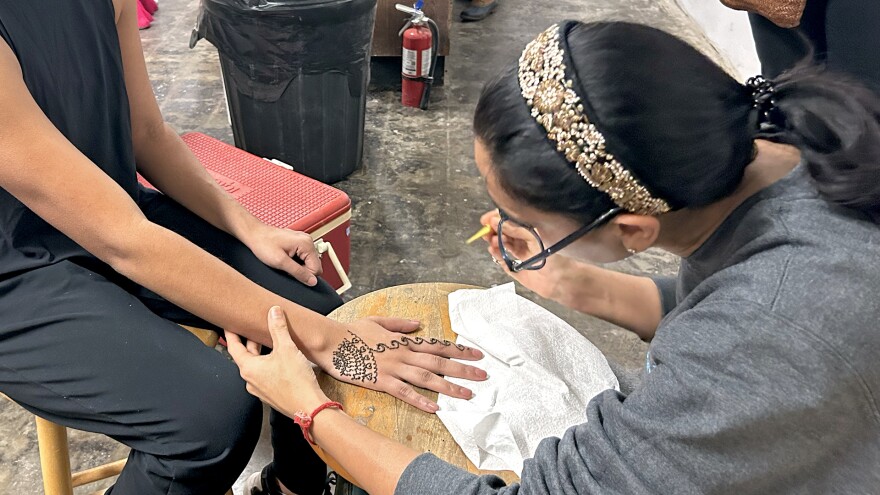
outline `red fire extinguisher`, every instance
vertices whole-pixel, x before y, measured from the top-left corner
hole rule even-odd
[[[404,106],[427,109],[437,61],[439,40],[439,29],[433,20],[424,15],[422,9],[424,0],[418,0],[414,7],[397,4],[396,9],[412,15],[400,32],[403,39],[402,60],[402,102]]]

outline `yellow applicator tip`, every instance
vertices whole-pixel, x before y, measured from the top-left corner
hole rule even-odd
[[[482,228],[478,231],[466,241],[466,244],[470,244],[488,234],[492,231],[491,227],[487,225]]]

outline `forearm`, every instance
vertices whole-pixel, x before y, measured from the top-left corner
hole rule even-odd
[[[421,453],[387,438],[360,424],[344,413],[333,409],[327,409],[317,415],[312,427],[312,434],[314,439],[324,452],[338,462],[357,482],[365,490],[372,495],[392,495],[404,470]]]
[[[139,172],[158,189],[206,221],[246,243],[248,234],[259,221],[219,185],[193,154],[183,141],[171,127],[165,123],[135,140],[135,151]]]
[[[340,325],[331,320],[282,298],[252,282],[229,266],[172,231],[168,230],[144,220],[135,225],[112,259],[105,260],[117,271],[186,310],[222,328],[233,330],[249,339],[265,345],[272,345],[266,324],[265,314],[272,305],[280,305],[292,322],[291,336],[309,359],[316,362],[315,355],[333,342],[341,340],[345,332]]]
[[[652,338],[662,318],[661,303],[659,293],[655,284],[650,278],[621,273],[587,264],[577,263],[567,270],[552,299],[575,310],[597,317],[630,330],[646,340]]]
[[[389,439],[360,424],[343,412],[328,409],[316,416],[311,430],[313,438],[324,453],[335,460],[354,480],[359,486],[372,495],[393,495],[400,488],[400,495],[516,495],[524,493],[517,484],[506,486],[500,478],[493,476],[476,476],[432,456],[424,456],[419,452]],[[527,493],[542,495],[555,492],[537,489]]]

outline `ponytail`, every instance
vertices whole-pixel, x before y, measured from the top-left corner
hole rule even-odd
[[[776,105],[784,118],[781,132],[773,139],[797,147],[821,195],[828,201],[864,212],[876,221],[880,221],[880,98],[870,90],[840,75],[828,72],[822,68],[805,66],[786,73],[775,80]]]

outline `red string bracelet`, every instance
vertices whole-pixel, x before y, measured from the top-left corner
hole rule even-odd
[[[310,415],[300,411],[296,412],[293,418],[295,423],[301,427],[304,437],[311,445],[317,445],[313,440],[310,431],[314,418],[320,412],[328,408],[332,408],[344,411],[342,404],[338,403],[339,402],[328,401],[316,408]]]

